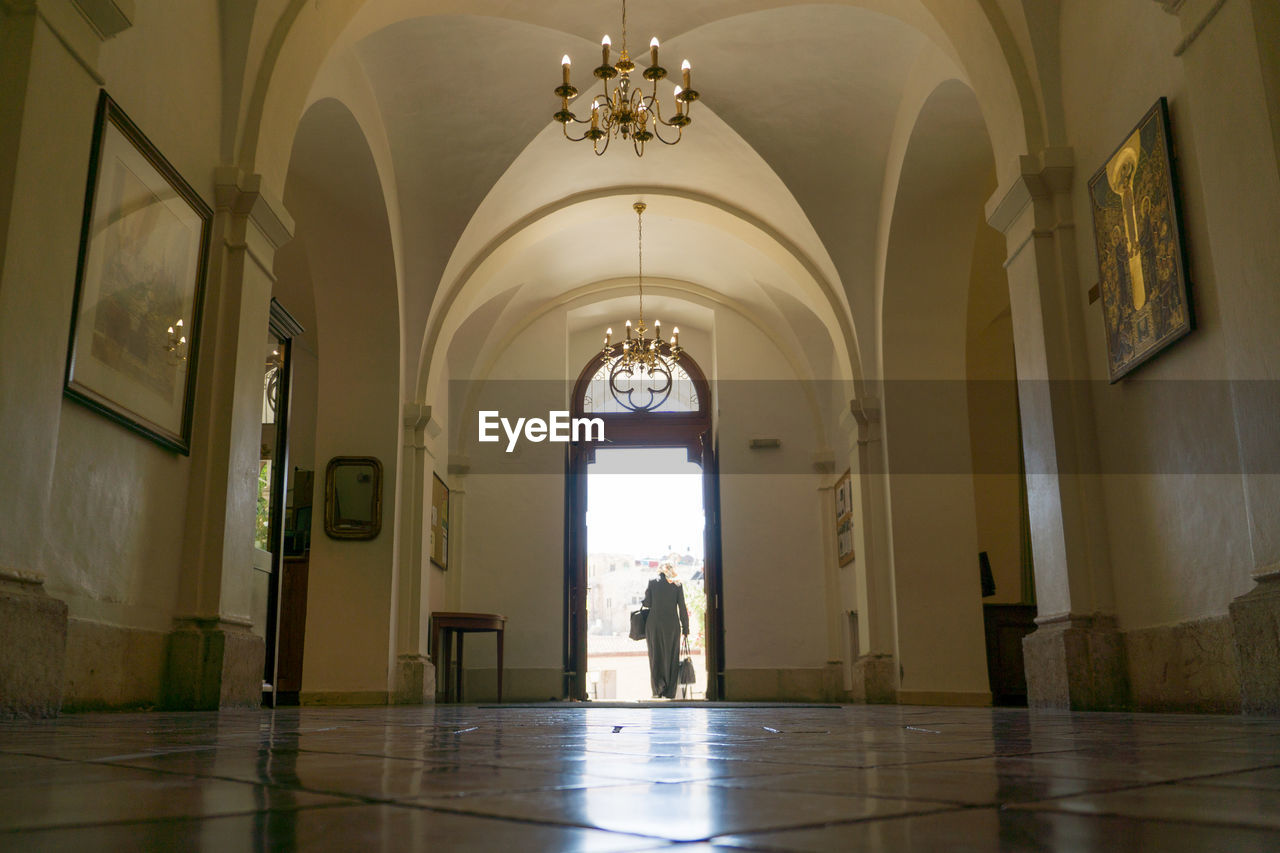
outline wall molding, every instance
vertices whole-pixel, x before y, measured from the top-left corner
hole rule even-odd
[[[1226,0],[1215,0],[1214,4],[1208,9],[1200,20],[1184,37],[1175,48],[1173,53],[1174,57],[1181,57],[1194,41],[1195,42],[1225,5]],[[1175,13],[1182,7],[1184,0],[1170,0],[1166,4],[1166,11],[1171,11]],[[1171,3],[1175,8],[1171,10],[1167,6]]]

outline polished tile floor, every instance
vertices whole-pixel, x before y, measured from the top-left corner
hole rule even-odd
[[[1016,851],[1025,850],[1280,851],[1280,721],[1234,717],[1116,714],[1034,714],[1027,711],[876,706],[597,707],[556,705],[531,707],[442,706],[209,713],[70,715],[55,721],[0,723],[0,850],[545,850]]]

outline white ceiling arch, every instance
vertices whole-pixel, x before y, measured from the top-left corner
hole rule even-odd
[[[594,43],[600,33],[617,31],[617,9],[606,3],[585,4],[577,0],[541,0],[537,3],[513,3],[508,0],[351,0],[335,3],[315,3],[305,0],[261,3],[245,49],[244,95],[240,100],[239,159],[242,167],[262,173],[267,186],[279,195],[286,173],[292,137],[320,67],[335,53],[345,50],[372,33],[402,20],[433,15],[465,15],[503,18],[561,32]],[[819,6],[840,6],[895,18],[953,59],[973,85],[987,117],[999,163],[1040,145],[1043,135],[1038,94],[1018,45],[1003,5],[983,0],[833,0],[825,4],[797,0],[704,0],[697,5],[671,0],[632,5],[633,30],[643,34],[655,33],[672,42],[689,32],[732,17],[771,9],[794,9],[800,16]],[[824,57],[819,70],[824,74],[848,73],[850,56]],[[457,45],[464,62],[468,50],[503,50],[502,45]],[[813,61],[813,55],[798,54],[801,63]],[[780,56],[769,65],[776,68],[788,59]],[[1020,32],[1024,22],[1014,21]]]
[[[856,337],[838,289],[793,243],[754,217],[719,200],[689,191],[640,187],[618,187],[579,194],[527,215],[482,248],[442,290],[423,340],[417,392],[424,401],[439,378],[449,341],[470,315],[504,292],[517,288],[521,292],[506,303],[504,311],[515,325],[547,304],[560,302],[566,294],[606,290],[619,279],[634,283],[636,255],[634,200],[643,200],[650,206],[645,216],[646,280],[686,281],[747,313],[761,316],[780,330],[790,329],[789,319],[765,286],[782,289],[809,310],[830,336],[842,380],[857,380]],[[495,342],[506,339],[500,319],[494,327]],[[682,242],[701,247],[698,252],[679,252]],[[798,372],[801,376],[814,374],[811,367]]]

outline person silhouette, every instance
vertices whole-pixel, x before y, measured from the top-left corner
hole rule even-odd
[[[674,698],[679,685],[678,680],[680,664],[680,637],[689,635],[689,618],[682,585],[672,562],[662,562],[658,577],[649,581],[642,604],[649,609],[646,627],[646,638],[650,667],[652,693],[655,698]]]

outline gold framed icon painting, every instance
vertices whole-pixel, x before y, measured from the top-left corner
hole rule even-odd
[[[851,470],[844,473],[836,482],[834,490],[836,521],[837,553],[839,565],[843,567],[854,559],[853,512],[853,503]]]
[[[446,571],[448,567],[448,544],[449,490],[441,478],[433,473],[430,528],[431,534],[431,547],[430,558],[433,564]]]
[[[1104,318],[1110,382],[1117,381],[1191,331],[1194,325],[1182,231],[1167,101],[1161,97],[1089,182],[1089,189],[1099,267],[1099,288]]]
[[[104,91],[99,98],[89,172],[64,386],[65,395],[178,453],[189,454],[194,385],[200,330],[202,297],[213,212]]]

